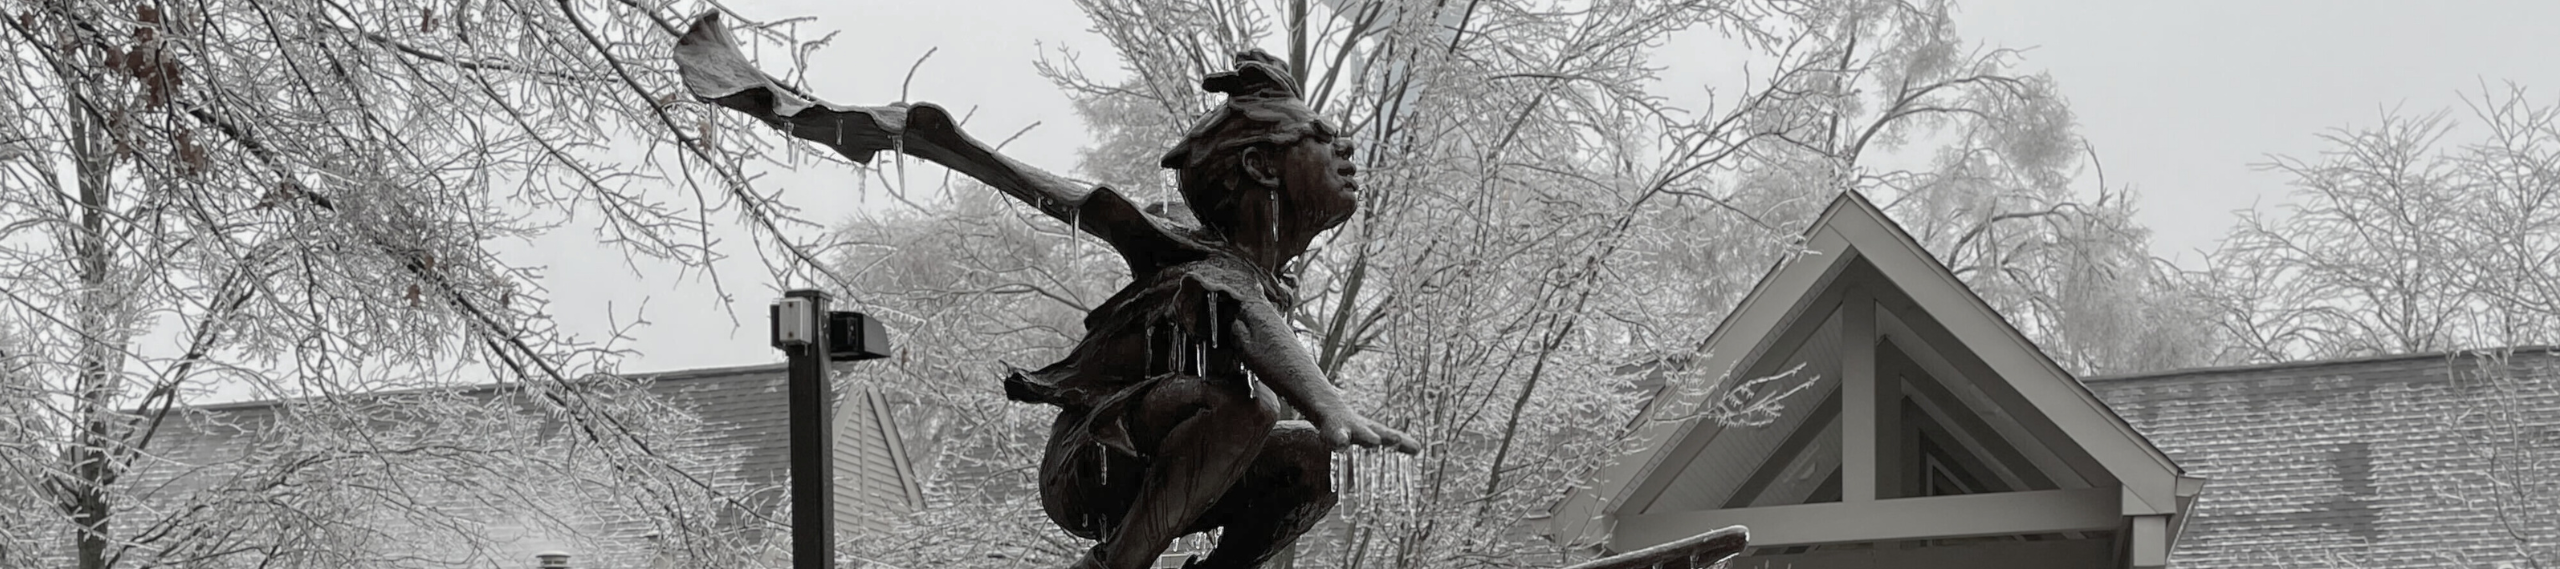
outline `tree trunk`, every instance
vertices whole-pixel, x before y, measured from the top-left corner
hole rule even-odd
[[[112,252],[104,226],[116,146],[93,110],[98,108],[75,88],[70,111],[80,218],[74,261],[81,289],[75,319],[79,336],[77,420],[81,423],[70,450],[73,477],[63,501],[76,527],[77,568],[105,569],[109,562],[111,513],[107,493],[116,473],[110,457],[116,435],[112,430],[113,406],[120,378],[122,328],[117,324],[118,294],[111,289]]]

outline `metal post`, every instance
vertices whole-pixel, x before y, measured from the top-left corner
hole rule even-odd
[[[791,290],[773,309],[775,346],[784,350],[788,357],[788,380],[791,488],[793,493],[793,569],[831,569],[834,550],[831,404],[833,400],[829,383],[829,295],[818,290]]]

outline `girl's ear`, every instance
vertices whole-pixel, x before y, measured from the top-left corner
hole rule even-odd
[[[1281,187],[1280,167],[1277,156],[1260,145],[1244,147],[1238,157],[1241,173],[1249,179],[1265,188],[1276,190]]]

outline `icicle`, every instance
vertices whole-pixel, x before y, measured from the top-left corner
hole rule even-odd
[[[1095,443],[1095,450],[1098,455],[1099,473],[1099,484],[1107,487],[1109,480],[1109,474],[1110,454],[1107,448],[1099,443]]]
[[[1338,496],[1357,495],[1347,486],[1352,466],[1348,460],[1340,458],[1345,455],[1329,453],[1329,462],[1334,462],[1335,464],[1330,473],[1334,494]],[[1355,502],[1355,507],[1359,506]]]
[[[1367,460],[1356,454],[1344,453],[1340,455],[1346,467],[1343,481],[1344,487],[1365,495],[1375,491],[1363,483],[1362,473],[1368,470]],[[1374,510],[1378,504],[1378,500],[1369,500],[1368,504]]]
[[[1222,321],[1219,318],[1219,301],[1213,296],[1208,299],[1210,347],[1214,347],[1218,345]]]
[[[863,204],[867,202],[867,178],[858,176],[856,180],[864,182],[857,187],[857,204]],[[840,118],[836,120],[835,131],[836,135],[835,146],[840,147],[844,146],[844,121]]]
[[[906,168],[905,155],[903,148],[903,136],[892,136],[890,140],[891,144],[891,150],[896,153],[893,156],[899,179],[893,194],[895,196],[904,196],[904,192],[909,187]]]
[[[1404,498],[1404,502],[1408,511],[1418,507],[1418,493],[1410,475],[1400,475],[1401,483],[1399,491]],[[1394,453],[1388,453],[1399,465],[1399,472],[1406,472],[1406,467],[1412,466],[1413,462],[1408,456]]]

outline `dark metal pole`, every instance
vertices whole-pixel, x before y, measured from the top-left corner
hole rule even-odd
[[[775,344],[788,355],[788,381],[791,487],[793,494],[793,569],[830,569],[835,551],[833,517],[834,498],[832,422],[830,418],[833,399],[829,382],[828,294],[815,290],[795,290],[785,293],[785,302],[774,307]],[[786,333],[785,326],[796,327]]]

